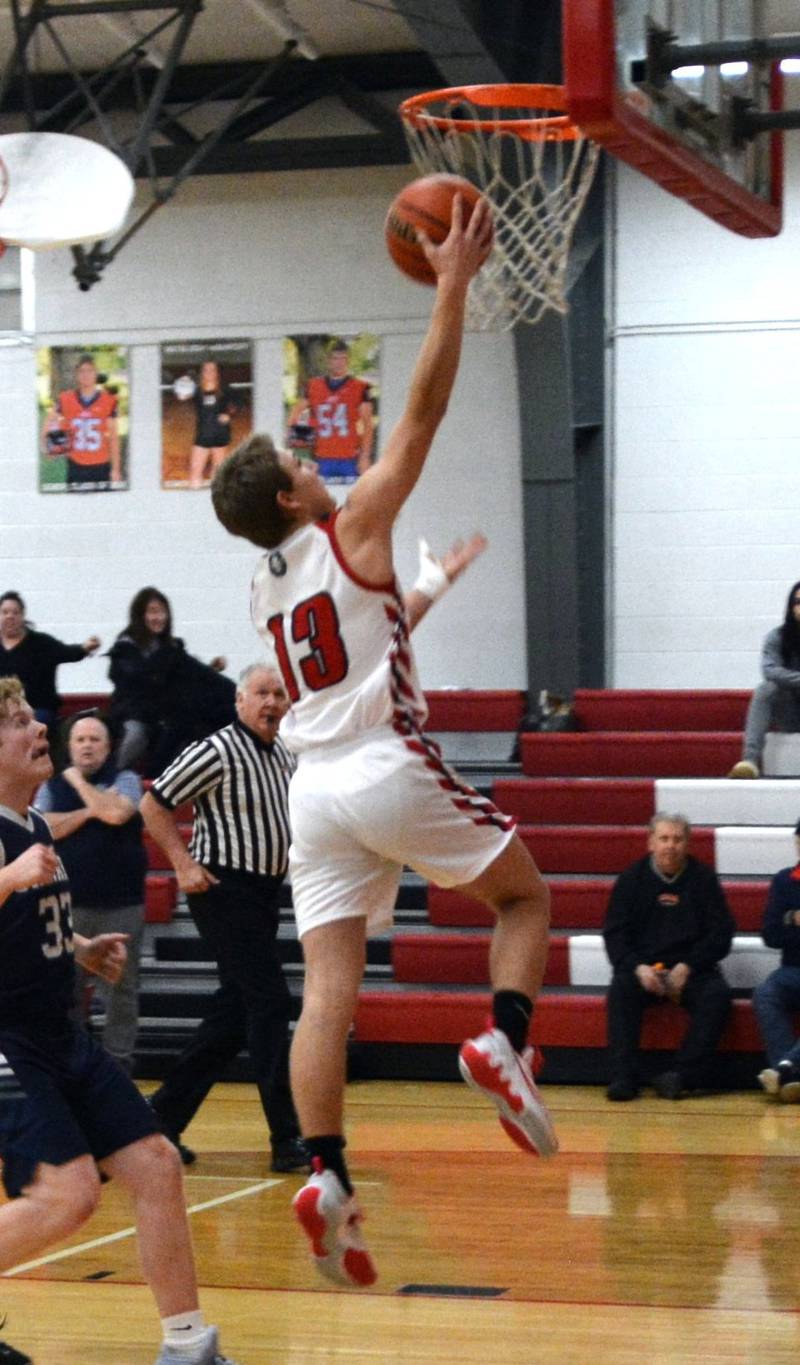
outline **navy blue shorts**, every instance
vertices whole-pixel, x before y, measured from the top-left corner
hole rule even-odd
[[[128,1075],[83,1028],[68,1022],[56,1033],[0,1028],[0,1154],[3,1162],[3,1183],[9,1197],[16,1197],[31,1183],[40,1162],[59,1166],[88,1153],[98,1162],[127,1146],[159,1131],[156,1117]]]

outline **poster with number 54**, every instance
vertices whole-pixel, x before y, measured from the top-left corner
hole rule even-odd
[[[283,399],[286,422],[285,444],[300,457],[315,461],[327,484],[352,484],[377,458],[379,391],[379,339],[369,332],[355,335],[303,334],[284,337]]]

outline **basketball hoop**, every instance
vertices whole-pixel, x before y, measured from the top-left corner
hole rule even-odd
[[[467,324],[476,329],[508,330],[516,321],[537,322],[548,308],[563,314],[569,309],[565,293],[567,260],[574,227],[592,182],[600,151],[567,116],[565,90],[557,85],[496,85],[449,88],[413,96],[399,106],[413,163],[423,172],[448,172],[464,176],[479,188],[493,205],[496,239],[491,255],[470,287]]]

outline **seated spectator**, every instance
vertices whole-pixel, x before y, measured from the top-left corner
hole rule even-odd
[[[754,991],[753,1004],[767,1054],[768,1066],[757,1077],[766,1093],[788,1103],[800,1103],[800,1043],[794,1027],[793,1016],[800,1008],[800,862],[779,871],[772,879],[762,925],[762,937],[768,947],[782,949],[781,964]],[[800,858],[800,820],[795,828],[795,841]]]
[[[648,854],[621,873],[612,890],[604,928],[604,941],[614,972],[608,995],[608,1032],[611,1078],[607,1093],[611,1101],[633,1100],[639,1093],[637,1058],[644,1008],[670,1000],[683,1006],[690,1015],[689,1027],[671,1069],[656,1077],[652,1084],[661,1098],[676,1099],[705,1084],[713,1066],[713,1057],[730,1010],[731,993],[717,966],[730,950],[735,925],[715,871],[688,854],[690,826],[681,814],[655,813],[650,823]]]
[[[172,616],[169,601],[158,589],[150,586],[140,589],[130,603],[128,624],[116,639],[110,651],[109,677],[114,685],[109,711],[110,721],[121,728],[122,736],[116,756],[118,768],[141,767],[151,776],[163,770],[186,745],[231,722],[235,714],[235,683],[221,674],[227,661],[219,655],[208,666],[188,654],[182,641],[172,635]]]
[[[60,701],[56,689],[56,669],[61,664],[81,661],[99,648],[100,639],[93,634],[81,644],[66,644],[43,632],[35,630],[25,616],[25,603],[18,592],[10,590],[0,596],[0,677],[16,676],[21,682],[29,704],[33,709],[36,719],[51,729],[56,721]]]
[[[67,740],[69,767],[40,787],[35,803],[48,822],[73,892],[72,917],[75,930],[89,939],[106,932],[127,934],[127,959],[120,977],[114,984],[99,981],[96,987],[105,1004],[104,1047],[130,1073],[138,1024],[139,959],[144,920],[144,894],[147,863],[142,840],[142,822],[137,809],[142,796],[140,780],[133,771],[117,771],[111,757],[111,735],[105,722],[99,716],[78,716],[70,723]],[[82,1016],[92,979],[79,964],[76,968],[77,1007]]]
[[[771,630],[764,639],[761,658],[761,669],[764,681],[754,689],[748,708],[745,726],[742,757],[729,772],[728,777],[751,779],[761,776],[764,743],[769,729],[790,732],[800,731],[800,581],[794,584],[789,592],[783,624]]]

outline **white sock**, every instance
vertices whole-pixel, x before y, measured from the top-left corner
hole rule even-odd
[[[161,1319],[164,1336],[164,1343],[173,1349],[184,1350],[188,1353],[201,1342],[206,1330],[206,1324],[203,1312],[199,1310],[181,1313]]]

